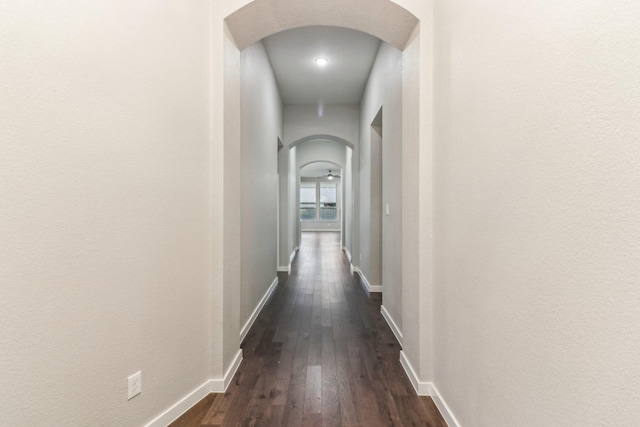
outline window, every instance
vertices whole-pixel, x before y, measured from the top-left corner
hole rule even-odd
[[[302,182],[300,185],[300,220],[305,221],[338,221],[337,208],[337,183],[333,182]]]
[[[320,220],[327,221],[333,221],[337,220],[337,209],[336,205],[337,201],[337,189],[335,183],[319,183],[320,195]]]
[[[300,219],[304,221],[312,221],[316,219],[316,183],[301,183],[300,188]]]

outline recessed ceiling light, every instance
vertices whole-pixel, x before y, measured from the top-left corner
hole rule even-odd
[[[327,65],[329,61],[327,58],[323,57],[317,57],[319,58],[315,58],[314,63],[315,61],[316,65],[320,66],[322,67]]]

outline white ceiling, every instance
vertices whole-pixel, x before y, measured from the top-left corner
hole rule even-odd
[[[313,26],[288,30],[266,37],[263,41],[279,87],[283,104],[340,104],[359,105],[362,95],[381,42],[378,38],[361,32],[344,28],[323,26]],[[330,61],[325,67],[319,67],[313,60],[318,57],[325,57]]]
[[[301,168],[300,172],[300,176],[306,178],[316,178],[324,176],[328,174],[329,170],[331,170],[333,175],[341,175],[341,168],[332,163],[324,162],[315,162]]]

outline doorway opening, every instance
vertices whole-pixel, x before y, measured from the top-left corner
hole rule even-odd
[[[300,6],[295,0],[255,0],[226,18],[223,91],[225,95],[224,118],[218,123],[214,120],[213,127],[220,123],[226,136],[228,125],[241,122],[245,107],[238,108],[235,93],[243,92],[258,98],[252,89],[243,89],[236,77],[249,61],[243,59],[245,49],[267,36],[301,25],[337,25],[373,34],[388,43],[381,44],[377,56],[382,58],[378,69],[373,67],[365,90],[367,94],[354,110],[358,120],[353,133],[346,126],[327,127],[327,122],[350,116],[347,109],[333,108],[322,98],[308,108],[300,105],[290,108],[285,102],[281,103],[283,130],[281,134],[285,150],[280,150],[278,157],[287,152],[286,165],[279,177],[279,214],[280,226],[278,234],[280,241],[279,255],[276,268],[284,267],[299,244],[301,231],[298,170],[294,142],[318,135],[335,135],[342,139],[354,141],[354,148],[350,162],[346,161],[340,172],[344,177],[342,197],[346,199],[350,192],[351,202],[343,200],[343,210],[352,211],[352,218],[341,214],[342,245],[349,248],[348,258],[355,272],[380,276],[377,292],[383,289],[383,273],[369,273],[359,269],[371,252],[366,246],[365,234],[371,234],[371,227],[363,228],[361,218],[368,215],[378,227],[378,236],[371,236],[376,243],[381,241],[385,222],[382,212],[384,196],[380,193],[372,206],[360,203],[364,188],[362,171],[364,160],[368,162],[367,168],[371,168],[370,159],[362,158],[365,145],[367,151],[379,144],[380,157],[389,143],[404,147],[395,151],[391,170],[385,167],[384,174],[395,173],[389,191],[392,195],[391,211],[396,231],[400,230],[403,238],[395,241],[391,250],[396,254],[404,253],[404,241],[409,249],[418,246],[417,227],[402,227],[405,216],[417,223],[419,197],[403,198],[407,188],[412,194],[419,180],[417,164],[419,151],[419,65],[419,46],[417,42],[418,22],[416,17],[390,0],[357,0],[348,3],[330,1],[331,7],[325,2]],[[236,292],[232,272],[226,276],[222,293],[233,301],[245,299],[242,286]],[[399,294],[389,299],[388,313],[402,327],[403,300]],[[379,143],[375,139],[376,118],[383,103],[385,107],[383,132],[380,125]],[[223,162],[225,170],[242,166],[240,156],[227,159],[227,150],[221,150],[226,153]],[[366,12],[359,14],[345,14],[343,20],[337,23],[336,10],[353,7]],[[383,174],[381,165],[378,173],[374,171],[375,184],[381,192],[386,185],[381,182]],[[394,258],[394,271],[404,271],[404,258]],[[383,264],[387,258],[380,243],[378,267],[384,272]],[[223,191],[221,203],[226,207],[228,198],[234,201],[237,196]],[[293,126],[286,119],[295,116],[302,121],[300,126]],[[410,272],[415,273],[417,262],[412,258],[408,264]],[[237,142],[231,138],[224,138],[224,148]],[[397,25],[389,25],[389,16],[398,16]],[[279,16],[278,20],[264,20],[265,13],[271,16]],[[417,258],[419,251],[406,251],[409,256]],[[390,64],[397,64],[388,71],[380,68]],[[406,62],[403,50],[409,47],[409,51]],[[309,20],[300,21],[301,16],[314,17]],[[418,280],[407,282],[412,286],[417,286]],[[367,188],[367,197],[371,199],[371,188]],[[307,16],[301,8],[310,7]],[[411,187],[404,187],[404,182],[412,182]],[[310,86],[321,79],[309,80]],[[393,81],[384,81],[392,73]],[[352,183],[344,183],[350,174]],[[232,239],[225,239],[225,245],[232,243]],[[404,150],[405,143],[410,146],[410,150]],[[226,214],[224,221],[234,216]],[[388,93],[395,94],[388,100]],[[397,286],[404,286],[404,282],[399,282]],[[352,167],[351,174],[345,170]],[[385,133],[384,145],[381,137]],[[242,266],[241,271],[250,270]]]

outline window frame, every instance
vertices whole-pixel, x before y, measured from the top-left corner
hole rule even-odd
[[[301,182],[299,190],[299,220],[305,222],[313,222],[317,221],[318,215],[318,207],[319,203],[318,198],[318,188],[316,182]],[[310,202],[302,202],[302,190],[305,188],[314,188],[314,199],[313,204],[314,219],[303,218],[303,211],[312,209],[308,207],[303,208],[303,203],[312,203]]]
[[[319,222],[330,223],[335,223],[340,221],[338,210],[339,199],[338,195],[339,191],[338,185],[341,181],[322,181],[312,181],[300,182],[299,193],[299,201],[298,205],[299,211],[299,221],[307,223]],[[302,188],[312,188],[315,187],[315,196],[314,219],[306,219],[301,216],[304,209],[310,210],[310,208],[302,208]],[[330,188],[331,186],[335,191],[335,202],[321,202],[321,188],[323,185]],[[332,203],[334,204],[333,208],[335,212],[335,219],[321,219],[321,209],[326,209],[327,207],[322,205],[325,203]],[[307,204],[311,202],[303,202]]]

